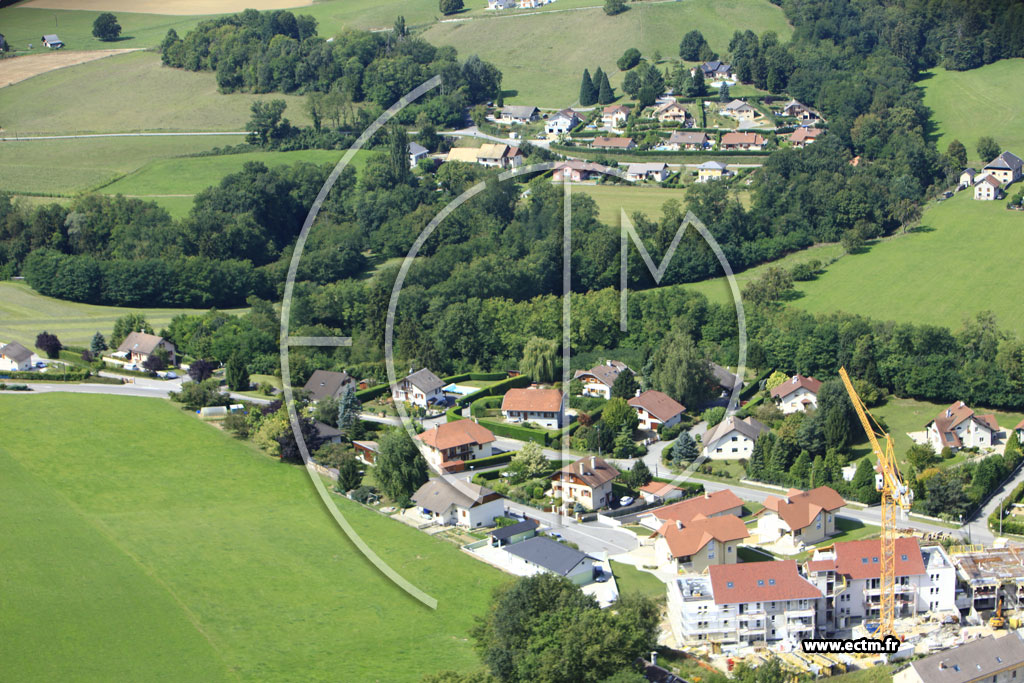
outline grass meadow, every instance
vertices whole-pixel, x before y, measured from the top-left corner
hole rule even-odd
[[[194,72],[162,66],[158,53],[132,52],[48,72],[5,88],[0,103],[0,120],[6,136],[119,132],[144,132],[243,131],[249,119],[252,102],[259,100],[284,99],[289,105],[284,115],[297,125],[310,125],[302,96],[275,93],[261,94],[238,93],[226,95],[218,92],[213,72]]]
[[[505,102],[550,107],[564,107],[577,102],[582,72],[587,67],[593,72],[599,65],[608,75],[612,86],[619,89],[623,76],[614,63],[628,47],[642,47],[650,59],[656,49],[665,59],[677,57],[680,38],[690,29],[700,29],[713,49],[724,53],[734,30],[776,31],[784,41],[792,32],[780,8],[764,0],[693,0],[688,2],[652,4],[630,3],[628,12],[614,16],[606,16],[597,1],[588,3],[591,8],[559,13],[557,9],[571,9],[561,0],[550,5],[551,10],[518,17],[503,15],[462,22],[436,23],[423,34],[427,41],[437,45],[452,45],[464,56],[475,54],[500,66],[504,76],[503,88],[516,93],[505,98]],[[509,40],[494,40],[495,32],[510,35]]]
[[[88,346],[95,332],[99,331],[109,338],[116,320],[127,313],[142,312],[155,330],[165,327],[175,315],[186,313],[204,313],[199,309],[135,309],[92,305],[65,301],[38,294],[24,282],[0,281],[0,342],[17,341],[30,348],[34,347],[36,336],[45,330],[55,334],[65,345]],[[239,313],[246,309],[229,309],[229,313]]]
[[[0,654],[6,677],[15,680],[145,680],[157,674],[165,680],[419,680],[423,673],[444,669],[469,670],[479,666],[467,635],[474,616],[484,613],[491,589],[507,577],[456,548],[344,499],[336,501],[356,531],[401,574],[439,600],[437,610],[429,610],[389,582],[362,557],[325,511],[303,469],[281,464],[165,401],[141,398],[52,394],[0,397],[0,423],[22,425],[6,432],[0,450],[0,516],[7,522],[2,543],[5,571],[0,574]]]
[[[965,318],[983,310],[994,310],[1002,328],[1024,337],[1024,300],[1019,295],[1020,264],[1024,256],[1024,242],[1020,238],[1024,225],[1024,213],[1005,210],[1005,202],[974,201],[970,192],[963,192],[948,201],[928,205],[915,232],[875,243],[863,253],[844,256],[815,281],[796,283],[800,296],[792,304],[813,312],[843,311],[901,322],[928,323],[958,329]]]
[[[659,220],[662,214],[661,208],[665,202],[674,199],[685,205],[685,190],[641,185],[607,185],[574,185],[571,191],[591,196],[598,206],[600,219],[608,225],[618,226],[620,222],[620,211],[624,209],[629,216],[638,211],[655,220]]]
[[[1024,92],[1019,88],[1006,86],[1024,81],[1024,58],[1002,60],[970,71],[947,71],[939,67],[926,72],[920,83],[924,92],[924,103],[932,110],[934,127],[932,132],[937,142],[939,150],[944,152],[953,139],[958,139],[965,145],[970,163],[981,164],[976,148],[978,137],[992,136],[1002,147],[1024,157],[1024,130],[1020,113],[1024,108]]]

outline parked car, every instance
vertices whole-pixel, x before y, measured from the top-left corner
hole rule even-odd
[[[35,367],[39,369],[46,368],[47,364],[43,361],[39,361],[35,363]]]
[[[611,576],[604,572],[602,568],[598,566],[594,570],[594,580],[597,582],[607,582]]]
[[[178,377],[176,373],[172,371],[168,371],[165,375],[166,380],[167,379],[177,379]]]
[[[619,503],[620,507],[624,507],[630,505],[634,502],[634,498],[631,496],[624,496],[620,498]]]

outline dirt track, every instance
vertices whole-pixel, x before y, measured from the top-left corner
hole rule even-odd
[[[31,0],[20,6],[33,8],[101,11],[147,13],[169,15],[194,15],[235,13],[251,7],[259,10],[284,9],[311,5],[313,0]]]
[[[47,53],[27,55],[0,60],[0,88],[52,70],[75,65],[113,55],[136,51],[136,49],[110,49],[108,50],[82,51],[69,51],[61,50]]]

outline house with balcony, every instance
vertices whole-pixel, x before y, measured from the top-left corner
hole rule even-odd
[[[421,442],[421,449],[427,462],[437,468],[448,470],[451,465],[490,456],[495,437],[492,432],[471,419],[462,419],[449,422],[444,422],[433,428],[416,435],[416,439]]]
[[[443,391],[444,382],[427,368],[423,368],[399,380],[392,388],[392,399],[397,402],[401,401],[425,408],[430,404],[437,403],[443,403],[445,399]]]
[[[737,549],[740,541],[750,536],[746,526],[737,515],[722,515],[710,518],[699,515],[685,525],[679,521],[667,521],[654,532],[654,552],[660,569],[667,569],[680,573],[703,573],[710,565],[733,564],[737,562]]]
[[[564,507],[571,510],[578,503],[588,510],[595,510],[609,505],[614,499],[612,483],[620,474],[616,468],[600,457],[590,456],[581,458],[551,475],[552,495],[561,499]]]
[[[796,412],[803,412],[817,407],[817,395],[822,383],[812,377],[807,377],[797,374],[783,383],[771,389],[770,396],[784,414],[788,414]]]
[[[638,427],[643,430],[656,430],[662,427],[672,427],[680,422],[685,410],[684,406],[662,392],[654,390],[648,390],[628,400],[628,404],[638,413]]]
[[[826,485],[805,492],[795,489],[790,489],[785,497],[770,495],[764,500],[764,507],[758,514],[757,532],[761,543],[773,543],[784,539],[792,548],[819,543],[836,534],[835,520],[837,512],[845,505],[845,500],[834,490]]]
[[[805,566],[808,579],[823,592],[823,599],[819,606],[818,623],[824,633],[848,629],[864,621],[878,619],[881,599],[881,543],[879,539],[835,543],[831,548],[816,551]],[[956,610],[956,569],[942,546],[921,547],[916,537],[902,537],[895,541],[895,617],[910,617],[924,613]]]
[[[947,447],[954,451],[963,448],[983,448],[992,446],[994,436],[1000,431],[994,414],[978,415],[962,401],[956,401],[944,410],[925,426],[927,442],[938,452]]]
[[[751,457],[754,444],[761,434],[770,431],[769,427],[752,417],[740,419],[730,415],[706,432],[703,437],[704,454],[711,459],[739,459]]]
[[[576,370],[573,379],[578,379],[582,384],[582,395],[610,399],[612,386],[622,372],[633,372],[626,364],[615,360],[606,360],[605,362],[587,370]]]
[[[817,604],[823,597],[821,590],[801,574],[795,560],[711,565],[706,575],[681,577],[668,584],[668,616],[673,635],[680,644],[694,645],[709,641],[724,644],[765,644],[790,639],[797,640],[815,637],[817,624]]]

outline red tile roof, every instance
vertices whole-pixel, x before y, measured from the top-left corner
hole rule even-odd
[[[721,142],[721,146],[738,144],[757,145],[763,145],[765,141],[762,135],[751,132],[730,132],[722,135]]]
[[[551,475],[550,479],[554,481],[562,481],[571,477],[581,481],[591,488],[596,488],[616,478],[620,473],[616,468],[600,457],[588,456],[579,459]]]
[[[770,391],[771,398],[784,398],[798,389],[803,388],[816,396],[820,388],[821,382],[811,377],[804,377],[798,373],[784,383],[777,386]]]
[[[800,127],[791,133],[788,138],[790,142],[804,142],[808,140],[812,140],[824,132],[824,129],[816,128]]]
[[[662,422],[666,422],[684,411],[685,407],[664,393],[654,390],[648,390],[628,400],[628,404],[634,407],[642,408]]]
[[[640,491],[656,495],[664,496],[674,491],[682,489],[671,484],[653,481],[640,488]]]
[[[836,560],[814,560],[814,567],[808,562],[808,569],[818,571],[822,568],[831,568],[825,565],[833,563],[836,571],[852,579],[860,579],[879,578],[881,574],[881,541],[877,539],[836,543],[834,547]],[[915,536],[895,539],[895,576],[923,575],[926,571],[918,540]]]
[[[651,513],[658,519],[664,521],[672,520],[681,522],[685,525],[701,514],[709,518],[742,506],[744,502],[729,489],[724,489],[715,493],[702,495],[652,510]]]
[[[416,438],[429,446],[441,450],[459,447],[463,445],[482,444],[493,442],[495,438],[492,432],[470,419],[464,419],[442,423],[438,426],[417,435]]]
[[[714,539],[723,543],[744,539],[750,536],[747,528],[740,518],[734,515],[726,515],[710,518],[700,515],[684,527],[681,522],[667,521],[654,534],[664,536],[673,557],[684,557],[694,555]]]
[[[550,412],[556,413],[561,410],[563,393],[559,390],[553,389],[525,388],[512,388],[504,396],[501,407],[502,411]]]
[[[793,531],[805,528],[811,524],[820,512],[825,511],[831,512],[845,506],[845,500],[834,490],[829,487],[822,486],[803,493],[796,489],[791,489],[785,498],[774,496],[768,496],[764,502],[764,508],[776,512]]]
[[[796,560],[784,561],[754,562],[735,564],[711,565],[709,571],[715,604],[728,604],[822,598],[821,591],[799,574]]]
[[[633,139],[629,137],[621,138],[614,138],[602,136],[598,136],[593,139],[591,146],[597,148],[609,148],[614,149],[618,148],[625,149],[631,147],[633,144]]]
[[[960,447],[962,443],[954,429],[964,422],[972,418],[977,420],[993,431],[999,429],[995,418],[992,414],[981,416],[977,415],[962,401],[956,401],[943,411],[926,426],[926,428],[934,424],[940,436],[941,441],[944,446]]]

